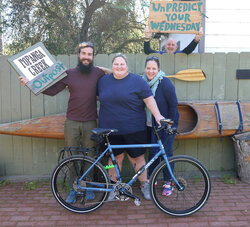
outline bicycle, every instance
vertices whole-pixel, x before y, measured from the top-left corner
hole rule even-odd
[[[183,155],[167,158],[162,142],[159,137],[158,132],[165,129],[168,134],[177,133],[176,129],[170,126],[171,119],[165,119],[161,121],[161,128],[154,128],[158,141],[157,144],[141,144],[119,145],[111,145],[108,136],[118,130],[114,129],[104,129],[98,128],[91,130],[99,142],[105,138],[107,147],[96,159],[91,158],[85,155],[74,155],[64,159],[57,165],[52,174],[51,181],[51,187],[53,195],[59,204],[68,210],[77,213],[86,213],[94,211],[102,206],[106,201],[108,195],[113,190],[116,200],[126,201],[130,198],[134,199],[135,205],[140,206],[141,202],[139,198],[133,194],[131,185],[137,180],[138,176],[154,162],[160,155],[164,158],[154,170],[149,181],[151,198],[156,206],[162,211],[173,216],[185,216],[193,214],[202,208],[208,200],[211,189],[211,182],[209,174],[205,167],[195,158]],[[159,147],[159,151],[154,157],[139,170],[135,174],[127,184],[122,181],[118,165],[116,163],[114,154],[112,149],[127,148],[143,148]],[[112,167],[114,167],[117,174],[117,182],[111,183],[107,172],[101,161],[106,154],[109,154],[113,163]],[[161,194],[164,183],[164,174],[169,176],[170,181],[173,188],[173,192],[171,196],[164,196]],[[77,199],[74,203],[67,203],[66,199],[71,189],[76,193]],[[94,192],[95,197],[88,201],[86,196],[88,192]]]

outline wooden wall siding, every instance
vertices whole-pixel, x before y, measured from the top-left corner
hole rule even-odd
[[[234,1],[222,0],[219,1],[215,0],[206,0],[205,15],[206,13],[207,18],[205,18],[205,52],[237,52],[250,51],[249,43],[250,33],[249,29],[244,29],[250,26],[250,8],[249,1],[243,0],[238,0],[236,5]]]
[[[168,75],[172,75],[181,70],[191,68],[199,68],[203,70],[207,77],[205,81],[199,82],[187,82],[171,79],[175,87],[179,101],[194,100],[235,100],[239,99],[243,101],[250,99],[250,80],[236,80],[236,69],[250,69],[250,53],[233,53],[199,54],[195,53],[190,55],[180,54],[173,55],[171,54],[159,55],[162,70]],[[42,95],[34,96],[28,89],[21,86],[16,73],[7,62],[8,56],[2,56],[0,59],[0,123],[4,123],[9,122],[65,112],[67,107],[68,91],[66,90],[53,97]],[[50,174],[56,163],[60,151],[64,146],[64,141],[62,140],[35,138],[4,135],[0,135],[0,176],[23,175],[45,175]],[[185,140],[175,141],[175,154],[184,154],[194,156],[203,162],[209,170],[214,171],[229,170],[234,169],[234,148],[231,138],[223,138],[222,142],[218,137],[211,139],[207,139]],[[127,54],[129,71],[139,74],[144,73],[144,63],[147,56],[143,54]],[[74,67],[77,63],[77,55],[61,55],[56,57],[57,60],[61,60],[68,68]],[[111,68],[111,62],[114,55],[102,55],[95,56],[95,64]]]

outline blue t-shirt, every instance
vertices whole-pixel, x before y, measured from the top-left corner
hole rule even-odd
[[[101,77],[98,82],[98,89],[97,93],[99,96],[100,103],[99,120],[99,128],[114,128],[119,130],[118,134],[127,134],[141,131],[146,129],[146,116],[144,108],[145,106],[143,99],[150,97],[152,94],[150,87],[148,85],[140,76],[130,73],[123,79],[115,79],[112,72],[111,74]]]

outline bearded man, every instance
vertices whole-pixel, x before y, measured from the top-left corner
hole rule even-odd
[[[74,68],[66,70],[67,76],[41,93],[51,96],[53,96],[57,94],[67,87],[69,89],[69,93],[68,106],[66,115],[66,119],[64,129],[65,143],[66,147],[94,147],[94,142],[90,140],[91,133],[91,129],[96,127],[97,112],[96,93],[96,85],[99,78],[105,74],[100,68],[93,66],[94,52],[94,47],[93,43],[89,42],[84,42],[79,44],[78,49],[78,65]],[[19,77],[21,84],[25,86],[28,81],[25,77]],[[88,155],[93,156],[93,153]]]
[[[96,90],[97,82],[104,74],[104,68],[100,67],[100,68],[93,66],[94,52],[94,45],[90,42],[83,42],[78,45],[78,65],[74,68],[68,69],[66,72],[68,75],[41,93],[52,96],[57,94],[67,87],[69,91],[69,96],[64,131],[65,143],[66,147],[92,147],[96,144],[90,139],[92,129],[97,127],[97,109]],[[76,192],[73,188],[73,181],[76,177],[76,173],[70,173],[70,179],[69,184],[70,190],[66,202],[71,203],[75,203],[77,198],[76,196]],[[85,200],[90,200],[94,199],[95,195],[93,191],[86,190]],[[28,81],[28,79],[24,77],[19,77],[21,83],[24,87]],[[93,152],[89,152],[88,155],[92,157],[94,156]],[[70,150],[73,154],[77,154],[77,151]],[[79,170],[76,167],[76,172]]]

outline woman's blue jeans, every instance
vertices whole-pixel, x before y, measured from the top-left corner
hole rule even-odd
[[[164,145],[165,151],[167,155],[168,158],[172,156],[173,156],[173,147],[175,136],[176,135],[169,135],[167,134],[163,131],[162,131],[158,133]],[[157,143],[157,139],[151,127],[148,127],[148,142],[151,143]],[[161,157],[160,157],[149,167],[148,172],[148,176],[150,177],[153,171],[157,165],[161,162],[163,158]],[[159,148],[150,148],[149,153],[148,159],[151,160],[154,156],[159,150]],[[167,168],[164,168],[163,171],[164,174],[163,175],[165,181],[169,181],[171,178]],[[172,171],[174,168],[173,164],[170,164]],[[150,135],[151,133],[151,137]]]

